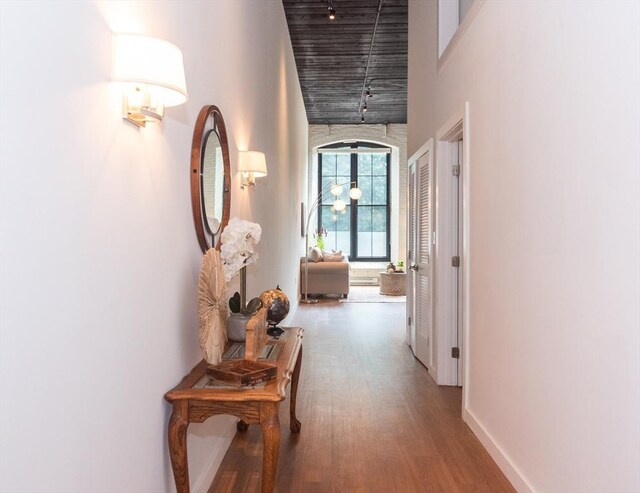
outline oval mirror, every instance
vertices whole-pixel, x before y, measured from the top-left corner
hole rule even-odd
[[[203,253],[212,247],[220,248],[219,238],[222,231],[229,221],[230,197],[230,172],[229,155],[226,130],[222,116],[218,108],[212,104],[202,108],[195,125],[192,145],[191,166],[191,189],[193,216],[197,237]]]

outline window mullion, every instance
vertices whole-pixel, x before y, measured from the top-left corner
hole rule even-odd
[[[350,208],[350,219],[351,241],[351,259],[358,259],[357,228],[357,221],[358,215],[357,206],[357,202],[349,199],[351,207]],[[355,182],[357,187],[357,161],[358,155],[355,153],[351,153],[351,171],[350,182]],[[357,148],[357,144],[353,144],[351,148]],[[351,187],[351,183],[347,189],[348,191]]]

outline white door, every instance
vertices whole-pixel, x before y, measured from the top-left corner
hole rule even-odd
[[[431,204],[432,196],[431,190],[432,176],[431,153],[427,152],[420,156],[415,164],[415,212],[411,215],[414,219],[413,232],[415,240],[409,261],[413,291],[411,304],[414,312],[414,320],[415,343],[413,347],[414,355],[428,368],[432,368],[432,272],[431,264],[432,210]]]

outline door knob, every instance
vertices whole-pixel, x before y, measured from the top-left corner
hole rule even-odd
[[[415,272],[419,270],[419,266],[417,265],[412,265],[411,267],[410,265],[410,270]]]

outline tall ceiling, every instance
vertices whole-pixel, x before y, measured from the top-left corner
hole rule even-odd
[[[367,100],[368,111],[364,114],[365,122],[370,124],[407,123],[407,74],[408,0],[331,0],[337,16],[333,21],[328,18],[328,0],[283,0],[288,25],[308,119],[310,124],[352,124],[361,123],[361,97],[366,75],[373,97]],[[378,20],[373,46],[371,46],[377,16]],[[371,55],[367,72],[367,63],[371,48]]]

